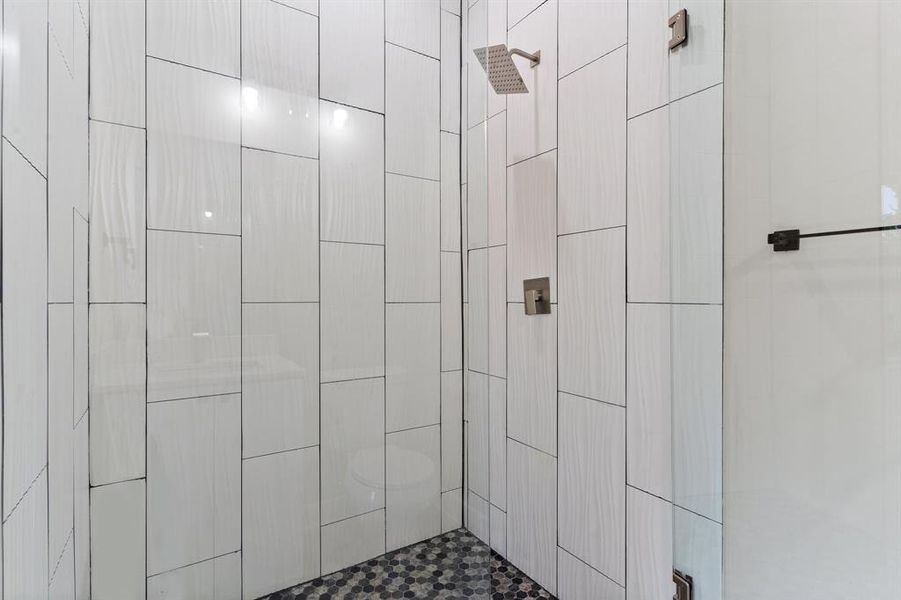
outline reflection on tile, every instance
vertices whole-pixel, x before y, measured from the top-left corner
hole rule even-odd
[[[243,456],[248,457],[309,446],[319,443],[319,356],[318,351],[319,327],[319,312],[317,304],[276,303],[272,304],[243,304],[242,370],[243,430]]]
[[[557,547],[557,576],[558,586],[557,593],[558,597],[570,600],[625,600],[626,596],[625,590],[614,582],[564,550]],[[643,600],[660,599],[667,597],[665,593],[654,596],[633,595],[631,591],[629,597]]]
[[[439,90],[440,84],[439,61],[393,45],[386,45],[386,105],[385,109],[386,153],[386,170],[394,173],[438,180],[440,169],[440,106]]]
[[[145,5],[139,2],[111,1],[94,3],[90,10],[90,75],[91,83],[90,114],[91,118],[138,127],[144,127],[145,109]]]
[[[91,492],[91,591],[94,598],[119,598],[131,600],[142,600],[145,596],[146,577],[145,572],[145,480],[139,479],[93,488]]]
[[[386,180],[386,300],[390,302],[436,302],[440,300],[440,182],[388,174]]]
[[[385,553],[385,510],[377,510],[322,527],[322,574],[329,574],[363,562],[381,555]]]
[[[556,392],[557,372],[557,312],[549,315],[525,315],[523,304],[509,304],[508,309],[508,345],[510,350],[508,380],[508,436],[553,455],[557,453],[557,396]]]
[[[420,304],[390,304],[386,306],[386,431],[395,431],[434,424],[440,422],[440,306],[435,303]]]
[[[488,373],[495,376],[502,377],[506,376],[507,307],[506,298],[506,259],[507,255],[505,246],[497,246],[488,248]]]
[[[243,236],[242,288],[244,301],[277,301],[282,302],[315,301],[319,300],[318,253],[319,239],[318,222],[318,162],[311,160],[252,150],[243,149],[242,206]]]
[[[693,592],[699,600],[720,600],[722,596],[722,539],[723,533],[721,525],[675,506],[673,514],[673,567],[685,573],[691,573],[693,580]]]
[[[2,102],[3,118],[2,128],[3,136],[11,143],[43,174],[47,174],[48,38],[48,3],[25,0],[7,0],[4,4],[3,26],[4,32],[4,46],[11,49],[4,53],[3,77],[4,89]],[[16,48],[17,52],[13,54],[11,48]]]
[[[635,116],[664,105],[669,101],[669,83],[668,79],[669,57],[668,41],[672,30],[660,26],[660,22],[667,22],[669,18],[668,0],[645,0],[641,2],[630,2],[628,9],[628,94],[628,117]]]
[[[361,1],[357,2],[322,2],[319,19],[320,35],[320,93],[323,98],[381,113],[384,113],[384,51],[384,2]],[[315,4],[319,0],[306,0]]]
[[[446,533],[462,527],[462,496],[463,490],[460,488],[442,493],[442,533]]]
[[[93,304],[90,310],[90,392],[91,396],[90,429],[91,484],[97,485],[143,477],[145,472],[145,391],[146,371],[145,332],[146,322],[144,304]]]
[[[321,331],[320,340],[321,382],[380,376],[384,375],[384,252],[382,247],[351,244],[320,243],[321,277]]]
[[[541,62],[532,69],[526,59],[516,59],[521,74],[530,93],[509,96],[507,106],[507,164],[513,164],[557,147],[557,0],[548,0],[537,9],[512,28],[508,34],[509,46],[523,49],[527,52],[541,51]]]
[[[361,110],[323,101],[321,105],[320,150],[321,206],[320,235],[323,240],[380,244],[384,242],[385,183],[384,166],[384,116]],[[328,3],[329,6],[346,3]]]
[[[462,424],[463,378],[462,371],[441,373],[441,438],[442,492],[462,486],[462,449],[463,437]]]
[[[387,550],[393,550],[439,534],[441,526],[440,461],[440,429],[438,425],[389,434],[386,437],[386,488]]]
[[[90,172],[91,216],[90,239],[90,293],[92,302],[145,302],[145,136],[142,130],[93,121],[90,126]],[[99,3],[105,5],[118,3]]]
[[[5,140],[3,144],[2,219],[3,326],[3,381],[4,392],[3,421],[4,466],[3,471],[3,514],[5,519],[47,461],[47,304],[46,192],[45,181]]]
[[[284,452],[243,461],[242,502],[243,510],[242,521],[243,525],[242,548],[244,597],[256,598],[285,588],[295,583],[312,579],[320,575],[319,478],[319,452],[317,447],[289,452]]]
[[[386,41],[438,59],[440,55],[440,4],[432,0],[385,0],[385,17]]]
[[[506,380],[495,377],[490,377],[489,386],[489,443],[489,499],[493,506],[497,506],[502,510],[506,510],[507,443]]]
[[[670,14],[684,8],[690,15],[688,23],[688,36],[692,43],[681,46],[669,55],[669,74],[670,100],[678,99],[723,81],[724,13],[724,3],[710,2],[703,0],[687,0],[676,5],[671,1]]]
[[[629,486],[627,490],[627,538],[626,542],[627,554],[627,578],[630,598],[662,598],[672,593],[673,548],[672,544],[673,528],[673,507],[669,502],[636,489]]]
[[[382,377],[321,385],[322,509],[321,522],[327,524],[384,507],[384,487],[385,467],[384,440],[385,384]]]
[[[241,596],[241,552],[234,552],[216,558],[148,578],[147,583],[147,598],[171,600],[193,598],[202,598],[206,600],[239,600]]]
[[[182,0],[178,2],[167,0],[146,0],[147,34],[146,51],[148,55],[235,77],[240,77],[240,2],[236,0]]]
[[[73,477],[73,372],[74,368],[73,347],[74,329],[72,304],[49,304],[48,309],[49,368],[48,385],[48,475],[49,543],[49,553],[54,563],[63,551],[73,527],[74,482]]]
[[[560,81],[559,184],[558,233],[568,233],[624,225],[626,214],[626,48],[621,48]]]
[[[672,499],[672,405],[671,400],[673,376],[672,366],[676,351],[672,337],[672,312],[680,308],[661,304],[629,304],[628,308],[627,361],[628,418],[627,423],[627,465],[629,484],[665,499]]]
[[[560,393],[559,495],[559,545],[621,585],[625,585],[625,520],[626,516],[625,495],[625,408]]]
[[[240,85],[237,80],[158,60],[147,60],[147,218],[149,227],[188,231],[240,234]],[[171,5],[175,3],[160,0],[154,4]]]
[[[559,390],[619,405],[625,405],[625,343],[626,339],[625,284],[625,227],[559,237],[558,245],[560,274],[559,279]]]
[[[42,471],[35,480],[28,493],[24,495],[16,508],[2,525],[3,563],[3,589],[5,598],[46,598],[48,587],[47,481],[47,473]]]
[[[557,286],[556,275],[557,253],[556,220],[556,152],[551,152],[511,167],[507,172],[508,206],[508,301],[521,302],[522,281],[526,279],[541,277],[550,277],[552,302],[556,302],[555,293]]]
[[[156,574],[227,553],[239,549],[241,544],[241,395],[234,394],[170,402],[150,403],[147,410],[147,528],[148,574]]]
[[[319,60],[318,55],[318,19],[275,2],[256,2],[242,2],[241,34],[242,38],[242,90],[241,94],[243,119],[242,144],[246,146],[311,157],[318,157]]]
[[[440,193],[441,203],[441,251],[461,251],[461,195],[460,178],[461,170],[460,147],[460,136],[442,131],[441,136],[441,189]]]
[[[461,291],[461,267],[460,252],[441,252],[441,371],[456,370],[462,368],[462,349],[463,343]]]
[[[551,456],[512,440],[508,440],[509,499],[507,517],[507,551],[509,560],[520,568],[538,583],[554,594],[556,587],[556,547],[557,499],[556,495],[557,479],[557,460]]]
[[[440,67],[441,75],[441,130],[459,134],[461,119],[461,91],[460,87],[461,69],[461,54],[461,24],[459,16],[442,11],[440,16],[441,22],[441,63]]]
[[[154,401],[210,395],[240,391],[240,238],[228,236],[149,231],[148,236],[148,293],[147,312],[148,350],[148,401]]]

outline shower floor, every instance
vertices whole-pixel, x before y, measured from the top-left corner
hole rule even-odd
[[[324,599],[333,600],[352,598],[395,599],[452,599],[465,598],[495,600],[554,597],[466,530],[458,529],[312,581],[268,596],[266,600]]]

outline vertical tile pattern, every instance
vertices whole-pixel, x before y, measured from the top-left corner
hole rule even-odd
[[[143,2],[105,1],[93,3],[90,11],[91,31],[90,59],[91,67],[90,73],[92,94],[90,112],[92,119],[144,128],[145,109],[145,7]]]
[[[440,420],[440,307],[433,303],[417,304],[390,304],[386,306],[386,427],[389,432],[437,424]]]
[[[233,77],[240,77],[241,16],[240,2],[236,0],[226,0],[219,2],[212,0],[191,0],[175,3],[164,0],[146,0],[147,34],[146,50],[148,55]],[[152,84],[148,83],[148,93],[152,93]]]
[[[322,2],[320,9],[320,93],[322,98],[384,114],[385,70],[385,13],[384,0],[356,2]]]
[[[118,598],[139,600],[145,598],[145,552],[146,546],[145,533],[145,481],[140,479],[93,488],[91,492],[91,528],[92,596],[99,598]]]
[[[440,77],[439,62],[427,56],[389,44],[386,48],[386,100],[385,113],[386,145],[386,168],[388,172],[436,180],[440,177]]]
[[[387,174],[386,179],[386,204],[385,208],[386,224],[386,301],[391,302],[436,302],[440,300],[440,183],[416,178]]]
[[[387,550],[396,549],[441,533],[440,454],[439,426],[431,426],[386,435],[386,502]]]

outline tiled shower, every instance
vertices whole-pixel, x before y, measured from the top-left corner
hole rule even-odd
[[[897,258],[901,0],[0,0],[0,156],[2,448],[0,600],[214,600],[312,598],[558,598],[566,600],[896,599],[901,571],[901,433]],[[521,77],[526,93],[497,94],[500,68],[479,62],[493,52],[512,63],[505,85]],[[782,253],[778,240],[795,230],[815,236]],[[544,278],[541,296],[523,289]],[[530,314],[537,297],[548,314]]]

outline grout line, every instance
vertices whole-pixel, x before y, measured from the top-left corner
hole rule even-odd
[[[47,176],[43,173],[40,170],[13,142],[9,140],[10,139],[3,134],[2,138],[6,143],[18,153],[20,157],[40,175],[45,181],[45,187],[47,180]]]
[[[229,75],[208,69],[203,68],[156,56],[148,54],[145,54],[146,58],[194,70],[231,79],[240,82],[242,78],[239,76]],[[146,86],[145,88],[145,95],[146,93]]]
[[[600,575],[624,591],[626,589],[625,585],[619,583],[613,579],[580,558],[576,555],[565,548],[565,547],[558,544],[557,548],[586,566],[594,572]]]
[[[214,394],[210,394],[186,397],[172,398],[153,400],[148,400],[147,403],[148,406],[173,402],[179,402],[183,401],[196,400],[226,396],[230,396],[241,395],[241,391],[229,391],[231,392],[226,392]]]
[[[144,126],[139,126],[123,123],[106,120],[90,117],[89,120],[90,122],[113,126],[124,127],[141,131],[146,133],[146,122]]]
[[[243,139],[240,148],[243,150],[249,150],[254,152],[258,152],[299,159],[318,161],[319,157],[314,157],[280,151],[252,146],[243,145]],[[269,0],[273,2],[276,0]]]
[[[507,439],[517,443],[523,446],[539,452],[556,460],[558,457],[546,451],[530,445],[516,438],[511,436],[508,433]]]
[[[516,166],[520,164],[543,156],[557,151],[557,146],[539,153],[508,164],[506,166],[508,169],[512,167]]]
[[[403,46],[394,42],[387,40],[387,32],[386,34],[385,45],[391,46],[413,53],[429,59],[437,61],[440,63],[440,59],[417,50]],[[440,109],[439,111],[439,119],[440,117]]]
[[[412,431],[416,430],[429,428],[434,427],[440,427],[441,423],[439,422],[422,425],[400,429],[388,431],[386,430],[386,435],[390,435]]]
[[[222,236],[236,238],[241,238],[241,234],[235,234],[218,232],[196,231],[172,229],[158,228],[152,228],[148,227],[147,231],[170,233],[188,234],[195,235],[209,235]]]
[[[420,180],[432,182],[436,183],[440,183],[440,175],[439,179],[435,179],[426,177],[419,176],[400,173],[385,170],[385,175],[391,175]]]
[[[353,382],[373,380],[380,379],[384,379],[386,375],[379,375],[373,376],[347,379],[327,381],[320,381],[320,386],[325,385],[330,385]]]
[[[299,12],[314,18],[318,20],[319,16],[304,10],[284,3],[284,2],[277,0],[271,0],[272,3],[282,6],[282,7],[290,9],[294,11]]]
[[[89,487],[91,490],[110,486],[127,483],[135,482],[139,481],[146,480],[146,476],[140,476],[121,480],[113,481],[106,482],[97,484],[89,484]]]
[[[594,233],[619,229],[625,230],[625,224],[620,225],[603,227],[586,230],[582,230],[570,232],[556,234],[556,238],[584,234]]]
[[[324,102],[345,107],[354,109],[366,112],[371,114],[380,116],[384,118],[385,114],[384,112],[380,112],[375,110],[341,101],[320,97],[320,102]]]
[[[599,56],[563,75],[558,77],[558,82],[598,62],[622,49],[627,48],[628,43],[624,43]],[[559,117],[559,108],[558,110],[558,119]],[[627,93],[627,89],[623,91]]]
[[[35,483],[39,480],[41,476],[47,469],[47,465],[45,462],[41,469],[29,484],[25,491],[19,498],[10,510],[8,514],[3,518],[2,523],[4,525],[15,512],[15,511],[33,487]]]
[[[321,239],[319,241],[320,243],[343,244],[356,245],[365,246],[384,247],[386,244],[362,242],[333,240]]]
[[[612,407],[619,408],[625,410],[627,405],[622,405],[607,401],[594,398],[587,396],[566,391],[558,388],[557,394],[565,394],[573,397],[582,399],[587,400]]]
[[[295,447],[261,454],[257,454],[249,456],[242,456],[242,463],[248,461],[283,454],[318,448],[320,445],[319,443],[300,447]]]
[[[324,528],[353,519],[361,517],[375,513],[384,511],[387,509],[383,506],[361,513],[360,513],[325,523],[321,523],[319,526],[320,528]]]
[[[239,549],[227,552],[208,558],[203,559],[186,564],[170,569],[147,575],[147,579],[175,572],[184,569],[205,563],[214,561],[235,554],[242,554],[240,547]]]

